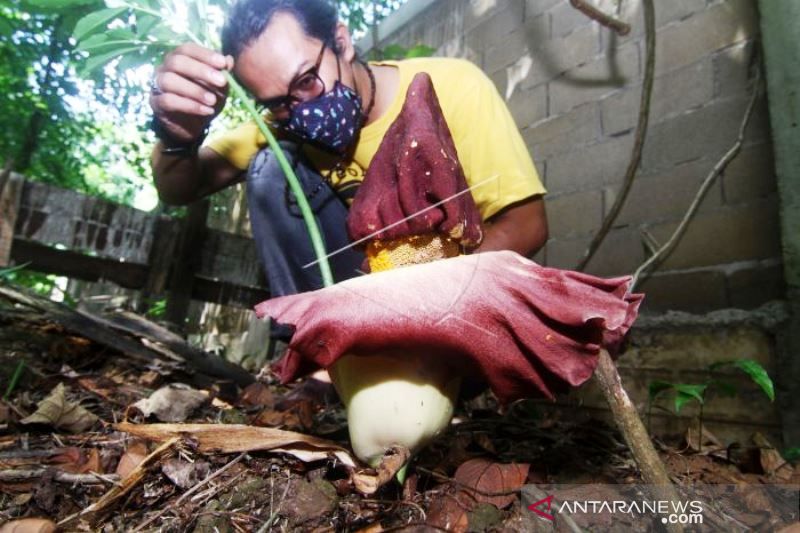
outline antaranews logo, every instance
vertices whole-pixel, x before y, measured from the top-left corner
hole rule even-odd
[[[767,506],[758,514],[764,518],[753,531],[776,531],[797,523],[800,518],[800,485],[726,485],[695,483],[690,485],[674,485],[678,497],[673,500],[663,498],[663,487],[643,484],[550,484],[526,485],[522,487],[522,502],[532,520],[545,520],[550,522],[571,521],[580,528],[626,531],[635,526],[649,526],[653,530],[662,530],[667,524],[687,527],[697,531],[740,531],[745,520],[754,520],[752,502],[756,501]],[[720,524],[726,525],[720,530]]]
[[[553,495],[548,495],[547,497],[540,500],[528,506],[527,508],[542,517],[553,522],[554,516],[550,514],[552,506]],[[546,505],[546,511],[539,507],[545,505]]]
[[[663,500],[635,499],[631,500],[571,499],[554,502],[555,495],[551,494],[527,506],[528,510],[549,521],[555,521],[555,513],[574,515],[621,514],[631,516],[659,516],[662,524],[678,524],[682,525],[703,524],[703,503],[698,500],[675,501]]]

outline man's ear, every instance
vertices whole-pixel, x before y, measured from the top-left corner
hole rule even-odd
[[[354,46],[347,25],[340,21],[337,24],[335,32],[335,42],[337,55],[346,62],[350,63],[354,60],[356,55]]]

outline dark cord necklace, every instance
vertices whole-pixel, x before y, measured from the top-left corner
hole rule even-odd
[[[376,81],[373,73],[367,62],[366,62],[358,58],[359,63],[366,69],[370,82],[370,99],[363,113],[361,127],[365,126],[368,120],[375,103],[376,87]],[[344,163],[344,155],[336,163],[332,170],[340,180],[344,178],[347,172]],[[330,178],[331,172],[326,176],[326,180],[330,185],[331,181]]]
[[[375,103],[376,85],[376,81],[373,73],[367,62],[362,61],[364,60],[359,60],[366,70],[370,81],[370,99],[363,116],[363,124],[365,125],[373,108]]]

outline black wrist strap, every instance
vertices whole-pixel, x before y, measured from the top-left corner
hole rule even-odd
[[[154,116],[150,124],[150,128],[161,142],[163,147],[160,153],[170,155],[192,155],[196,154],[207,136],[209,129],[207,125],[202,134],[196,139],[189,142],[177,139],[168,131],[164,125],[158,118]]]

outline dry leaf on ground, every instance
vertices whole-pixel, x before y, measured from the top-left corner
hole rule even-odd
[[[161,467],[162,473],[177,486],[183,489],[188,489],[207,477],[210,471],[210,467],[208,463],[203,461],[190,462],[175,458],[165,460]]]
[[[715,452],[726,448],[721,443],[719,439],[704,426],[702,428],[702,445],[699,446],[700,436],[701,438],[699,421],[695,419],[689,426],[686,431],[685,438],[688,449],[696,453],[707,454]]]
[[[146,418],[152,415],[163,422],[183,422],[197,408],[207,401],[209,397],[206,393],[178,384],[171,384],[160,388],[148,397],[133,404]]]
[[[37,409],[34,413],[20,421],[23,424],[45,424],[74,433],[78,433],[88,430],[99,418],[76,403],[70,402],[66,399],[66,389],[62,383],[58,384],[46,398],[37,404]]]
[[[466,494],[476,502],[490,503],[499,508],[506,507],[518,498],[515,491],[519,490],[526,481],[530,465],[526,464],[501,464],[480,458],[476,458],[463,463],[457,470],[454,476],[455,480],[461,485],[460,493]],[[467,504],[465,499],[459,498],[461,502]],[[477,490],[464,490],[465,487]],[[491,496],[486,494],[498,494]]]
[[[389,482],[407,462],[410,456],[409,449],[399,446],[395,446],[384,454],[380,464],[376,469],[367,469],[363,471],[353,473],[352,478],[355,488],[364,495],[370,495],[375,493],[382,486]]]
[[[271,408],[275,402],[273,393],[267,386],[260,382],[256,382],[247,386],[240,395],[236,403],[241,407],[266,407]]]
[[[765,474],[772,476],[778,480],[783,482],[787,482],[793,477],[794,469],[771,444],[763,434],[759,433],[755,433],[752,438],[754,443],[759,447],[759,456],[760,464]]]
[[[76,447],[71,447],[65,449],[59,454],[52,458],[50,462],[57,463],[60,470],[70,473],[76,474],[80,474],[92,472],[99,473],[103,473],[100,457],[98,449],[94,448],[86,450],[82,450]]]
[[[191,437],[201,453],[232,453],[265,450],[290,454],[304,461],[324,460],[332,454],[346,466],[355,467],[355,461],[347,450],[330,441],[298,433],[269,428],[263,428],[238,424],[141,424],[122,423],[114,425],[116,429],[145,439],[163,442],[176,437]]]
[[[426,523],[449,532],[462,533],[468,531],[468,511],[454,496],[447,494],[441,494],[430,502],[427,514]]]
[[[51,533],[56,531],[56,527],[55,523],[47,519],[41,518],[25,518],[8,522],[0,526],[0,533]]]
[[[134,440],[129,445],[127,449],[120,459],[115,472],[120,476],[121,479],[125,479],[149,454],[146,443],[138,440]]]

